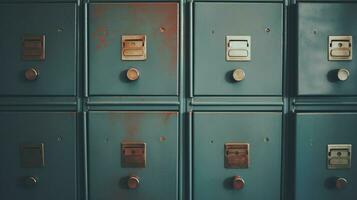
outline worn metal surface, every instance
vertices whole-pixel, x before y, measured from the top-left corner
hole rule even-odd
[[[298,6],[298,67],[298,95],[326,95],[330,96],[341,95],[357,95],[357,73],[355,73],[357,62],[356,56],[352,60],[340,61],[329,61],[328,53],[329,49],[329,36],[351,36],[357,40],[357,27],[352,19],[357,18],[357,5],[352,3],[337,4],[335,3],[299,3]],[[343,81],[338,79],[338,69],[346,69],[351,72],[347,80]],[[356,51],[357,45],[352,45],[353,51]]]
[[[178,198],[178,181],[177,177],[178,169],[178,112],[122,111],[91,111],[88,116],[88,157],[89,161],[88,165],[89,169],[88,173],[89,177],[89,199],[103,199],[112,200],[121,199],[126,200],[139,199],[143,200],[162,199],[167,199],[174,200]],[[127,167],[123,168],[121,165],[121,143],[141,142],[146,144],[146,166],[141,168],[133,167]],[[140,185],[134,190],[130,189],[132,183],[130,177],[132,176],[139,177]]]
[[[172,96],[178,94],[178,44],[179,40],[178,13],[178,3],[94,3],[89,5],[89,95],[159,95],[168,95]],[[122,50],[121,43],[122,36],[131,35],[142,35],[146,35],[146,60],[139,61],[131,60],[123,60],[121,54]],[[126,76],[127,70],[134,67],[140,72],[140,78],[135,81],[130,81]]]
[[[250,199],[254,200],[263,199],[280,199],[281,163],[281,157],[282,117],[281,113],[265,112],[194,112],[193,117],[193,199],[197,200],[204,199],[210,200],[219,199],[225,200],[232,199]],[[225,168],[225,154],[224,147],[225,143],[249,143],[249,167],[245,169],[233,169]],[[244,188],[238,191],[233,188],[232,177],[239,176],[243,178],[245,182]],[[258,188],[260,192],[256,192]]]
[[[357,153],[353,154],[353,148],[357,146],[356,133],[355,135],[357,117],[357,113],[335,113],[329,112],[323,113],[316,112],[312,113],[298,113],[296,117],[296,165],[295,200],[318,199],[323,199],[327,200],[342,199],[350,200],[355,199],[356,195],[355,187],[355,181],[357,177],[357,172],[355,169],[355,162],[357,158]],[[352,169],[328,169],[327,161],[328,157],[328,144],[352,144]],[[339,190],[336,186],[336,182],[338,178],[345,178],[349,182],[346,188]]]
[[[328,155],[328,145],[336,148],[351,145],[352,153],[355,147],[353,132],[357,107],[354,65],[355,54],[350,61],[328,61],[328,36],[353,36],[352,49],[356,53],[354,22],[355,3],[319,1],[248,0],[236,1],[196,0],[192,1],[160,0],[156,2],[128,0],[0,0],[1,31],[0,56],[2,73],[0,77],[0,137],[2,161],[0,175],[7,184],[0,184],[0,196],[9,199],[76,199],[77,196],[85,200],[118,199],[143,200],[260,199],[302,200],[309,199],[354,199],[356,193],[353,189],[356,175],[353,152],[351,165],[347,165],[348,151],[340,152],[343,158],[338,157],[338,150]],[[249,57],[242,61],[227,60],[226,36],[250,36]],[[122,36],[142,35],[146,37],[146,53],[133,61],[122,56]],[[34,36],[45,35],[45,50],[38,61],[23,59],[23,45],[24,33]],[[249,144],[249,151],[235,147],[226,155],[225,144]],[[326,80],[326,72],[338,66],[334,78],[344,81],[334,83]],[[135,152],[125,152],[128,159],[122,159],[123,144],[134,144]],[[124,53],[137,55],[140,42],[133,41],[134,50]],[[38,147],[43,143],[43,160],[39,147],[22,152],[21,147]],[[233,50],[241,49],[241,44],[232,43]],[[232,55],[238,58],[242,52],[235,51]],[[328,165],[328,159],[334,159],[335,164]],[[298,112],[295,125],[294,112]],[[342,49],[350,44],[342,43]],[[79,114],[83,121],[76,119]],[[65,136],[54,139],[55,135]]]
[[[77,200],[77,174],[76,170],[78,157],[76,156],[77,140],[77,116],[75,112],[8,112],[0,111],[0,154],[1,158],[0,175],[2,182],[0,186],[1,199],[11,199],[18,200],[22,199],[35,200],[46,200],[50,199],[57,200]],[[23,154],[20,147],[24,145],[34,145],[42,143],[44,146],[44,166],[39,166],[23,165],[22,160],[37,159],[30,154]]]
[[[0,68],[2,72],[0,75],[0,96],[8,95],[29,96],[76,96],[76,65],[77,61],[76,54],[76,4],[47,4],[43,3],[41,4],[4,4],[0,5],[0,28],[1,26],[0,38],[2,38],[0,45],[1,63]],[[23,39],[27,36],[37,36],[39,35],[45,35],[46,39],[46,49],[45,47],[46,57],[42,60],[33,61],[23,59]],[[26,80],[25,70],[29,68],[37,68],[39,71],[38,77],[32,81]]]

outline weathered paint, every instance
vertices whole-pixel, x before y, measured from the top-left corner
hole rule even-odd
[[[88,121],[89,184],[89,199],[100,199],[115,200],[119,198],[124,200],[141,199],[145,200],[160,199],[168,199],[173,200],[177,199],[178,179],[177,175],[178,171],[178,112],[124,111],[92,111],[89,112]],[[121,168],[121,155],[120,148],[122,142],[142,142],[146,143],[147,155],[147,164],[146,168]],[[140,181],[140,185],[138,189],[134,190],[127,189],[127,178],[131,175],[139,176]]]
[[[337,95],[357,95],[357,73],[355,73],[357,62],[355,54],[352,61],[328,61],[328,36],[352,36],[355,41],[357,37],[357,26],[352,19],[357,18],[357,5],[353,3],[338,4],[334,3],[299,3],[298,6],[298,89],[298,95],[326,95],[330,96]],[[345,68],[351,72],[347,81],[337,81],[332,79],[338,75],[332,72],[333,70]],[[352,51],[357,52],[357,44],[353,41]]]
[[[173,96],[178,94],[178,29],[178,3],[95,3],[90,5],[89,11],[89,95],[167,95]],[[147,60],[143,61],[123,61],[121,58],[121,35],[146,35],[147,41]],[[126,70],[131,67],[136,67],[140,72],[140,78],[136,81],[128,81],[125,76]]]

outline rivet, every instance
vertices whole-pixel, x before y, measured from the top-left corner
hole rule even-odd
[[[166,138],[165,136],[160,136],[160,141],[163,142],[167,139]]]

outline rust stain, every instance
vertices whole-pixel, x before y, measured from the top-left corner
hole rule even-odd
[[[109,35],[109,33],[106,27],[98,27],[95,31],[93,35],[96,40],[95,39],[96,43],[96,49],[98,50],[102,48],[106,48],[108,45],[107,38]]]
[[[167,124],[169,121],[171,117],[176,115],[176,112],[165,112],[164,111],[163,116],[162,120],[163,124]]]
[[[126,113],[122,115],[123,125],[125,129],[126,134],[130,135],[130,136],[139,134],[141,121],[143,113],[135,112],[131,113]]]
[[[95,18],[100,18],[106,16],[110,16],[116,13],[111,13],[117,11],[125,13],[121,19],[112,19],[115,20],[129,20],[131,27],[142,27],[152,23],[152,28],[143,32],[138,32],[135,34],[146,34],[150,36],[149,40],[155,41],[159,46],[157,51],[162,53],[167,64],[165,71],[171,76],[176,76],[178,72],[178,64],[179,28],[179,11],[177,3],[127,3],[123,4],[118,4],[96,5],[93,9],[92,16]],[[97,28],[94,33],[95,41],[95,48],[98,50],[108,47],[110,42],[108,40],[109,32],[107,28],[102,26]],[[149,54],[154,54],[153,52],[149,52]],[[116,27],[115,29],[119,28],[120,31],[120,27]]]
[[[128,136],[133,136],[139,134],[141,121],[143,113],[137,112],[129,112],[127,113],[115,111],[111,111],[110,113],[109,111],[109,121],[112,127],[114,127],[114,130],[119,131],[121,130],[116,130],[116,127],[120,126],[120,128],[123,128],[125,133]]]
[[[162,44],[165,45],[164,48],[168,49],[170,64],[169,62],[170,67],[169,65],[170,72],[171,72],[175,75],[177,74],[178,44],[178,10],[176,6],[169,5],[171,6],[163,9],[167,12],[163,13],[163,20],[161,25],[159,29],[159,33],[161,36],[163,40]],[[164,28],[164,31],[162,31],[162,28]]]
[[[144,23],[149,23],[153,20],[157,20],[157,27],[153,27],[152,26],[153,30],[151,30],[153,39],[159,41],[161,46],[159,50],[164,53],[169,61],[168,65],[169,73],[176,76],[177,72],[178,54],[178,40],[179,42],[178,33],[178,13],[179,11],[177,3],[129,3],[128,6],[128,12],[133,18],[133,24],[137,25],[141,25]]]
[[[98,18],[103,16],[110,8],[110,6],[106,5],[96,5],[93,10],[92,15],[94,18]]]

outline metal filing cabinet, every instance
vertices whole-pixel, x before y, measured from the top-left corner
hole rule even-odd
[[[194,14],[193,25],[193,73],[194,95],[199,96],[212,96],[257,95],[261,96],[272,95],[281,95],[282,91],[283,31],[283,5],[279,3],[243,3],[233,2],[229,3],[223,2],[195,2],[193,9]]]
[[[276,200],[335,199],[354,200],[356,171],[353,162],[355,156],[352,152],[356,144],[354,133],[357,116],[357,84],[355,72],[355,44],[356,30],[354,22],[357,8],[353,0],[331,2],[320,0],[300,1],[264,0],[224,1],[212,0],[168,1],[103,0],[0,0],[0,70],[0,153],[2,158],[0,176],[5,184],[0,184],[0,196],[6,199],[52,200],[117,200],[173,200],[234,199],[253,200],[268,199]]]
[[[103,199],[114,200],[119,198],[124,200],[141,199],[145,200],[160,199],[168,199],[172,200],[177,199],[178,179],[177,180],[178,166],[178,112],[148,111],[90,111],[88,117],[88,127],[89,191],[89,199]]]
[[[77,116],[75,112],[27,112],[22,111],[10,112],[0,111],[0,153],[1,157],[0,174],[3,183],[0,186],[0,193],[2,198],[18,200],[22,199],[35,200],[45,200],[49,199],[58,200],[73,200],[77,199],[77,183],[76,174],[77,158],[76,154],[77,142],[77,124],[76,126]]]
[[[178,3],[173,2],[171,3],[93,3],[89,5],[89,86],[89,94],[93,96],[114,96],[118,95],[125,96],[150,95],[157,96],[157,95],[174,96],[178,95],[178,29],[179,31]]]
[[[353,54],[357,45],[354,45],[354,41],[357,37],[357,27],[353,20],[357,17],[357,5],[353,3],[299,3],[297,8],[299,13],[297,14],[298,20],[298,95],[323,95],[327,96],[340,95],[349,96],[357,94],[357,75],[355,72],[357,63],[357,59]]]
[[[23,4],[4,4],[0,5],[0,26],[2,31],[0,33],[1,40],[0,47],[1,56],[0,75],[0,95],[3,96],[9,95],[14,96],[76,96],[76,88],[77,75],[76,67],[77,63],[76,54],[76,4],[62,3],[57,3]]]
[[[125,2],[116,1],[108,2],[94,1],[87,4],[88,14],[87,38],[88,42],[88,104],[87,131],[88,143],[87,147],[88,155],[88,199],[158,200],[163,199],[174,200],[179,198],[179,150],[180,120],[179,79],[180,69],[179,65],[180,27],[179,2],[137,2],[133,1]]]
[[[82,184],[78,178],[82,171],[78,171],[82,157],[77,154],[81,142],[79,138],[81,128],[79,123],[80,113],[78,83],[78,70],[77,66],[79,62],[77,49],[78,43],[78,6],[76,0],[45,0],[40,2],[33,0],[20,1],[0,0],[0,70],[0,153],[1,157],[0,174],[2,182],[0,186],[0,198],[18,200],[24,199],[33,200],[76,200],[82,194],[78,189]]]
[[[356,13],[357,5],[351,2],[320,2],[298,2],[296,7],[297,51],[296,57],[297,61],[297,72],[296,76],[297,86],[296,96],[293,100],[295,116],[295,179],[291,186],[294,190],[293,196],[295,200],[326,199],[326,200],[339,199],[351,200],[357,198],[354,184],[357,174],[353,162],[355,156],[352,152],[356,144],[357,139],[354,133],[356,128],[356,100],[353,96],[357,95],[357,77],[355,73],[356,60],[353,54],[355,50],[356,26],[352,19],[357,17]]]
[[[194,146],[193,161],[193,199],[197,200],[204,199],[212,200],[217,199],[227,200],[230,199],[248,199],[252,200],[265,199],[280,199],[281,161],[281,141],[282,117],[281,113],[265,112],[195,112],[193,115],[193,142]],[[256,192],[259,187],[260,192]]]
[[[281,195],[282,123],[283,116],[282,111],[283,65],[283,35],[284,31],[283,4],[278,2],[214,2],[193,1],[191,9],[191,52],[192,97],[189,102],[189,110],[193,113],[191,118],[192,144],[192,175],[191,196],[193,200],[236,199],[247,199],[251,200],[266,199],[280,199]]]
[[[354,161],[357,159],[356,154],[352,154],[353,149],[357,144],[357,139],[355,134],[357,117],[357,113],[321,113],[316,112],[312,113],[298,113],[296,119],[296,174],[296,185],[295,200],[318,199],[324,199],[328,200],[341,199],[351,200],[356,198],[355,181],[357,177],[357,172],[354,168]]]

